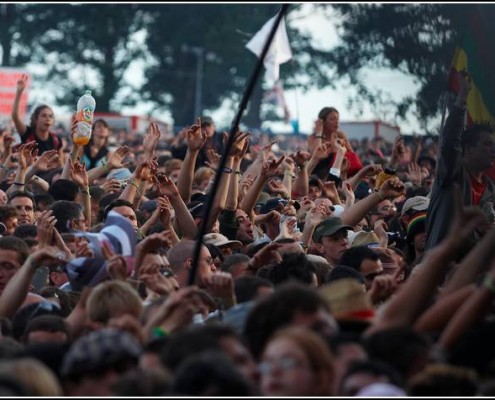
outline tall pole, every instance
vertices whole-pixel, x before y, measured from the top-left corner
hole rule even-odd
[[[196,81],[195,96],[195,113],[193,121],[197,118],[202,115],[202,85],[203,77],[204,55],[204,47],[194,47],[193,50],[197,57]]]
[[[227,156],[231,150],[238,127],[244,111],[251,96],[262,69],[263,63],[265,58],[279,25],[289,6],[288,4],[283,4],[276,18],[274,23],[255,68],[248,82],[236,115],[232,123],[226,145],[216,173],[214,182],[206,202],[206,210],[199,229],[196,245],[194,251],[192,266],[188,279],[188,285],[193,285],[195,281],[199,258],[203,239],[213,203],[221,178],[222,171],[225,167]]]

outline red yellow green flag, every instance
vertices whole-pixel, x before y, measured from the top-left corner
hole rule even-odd
[[[460,40],[456,49],[449,76],[448,87],[449,91],[457,93],[460,86],[460,71],[466,70],[472,78],[472,87],[468,97],[467,105],[468,111],[468,126],[475,122],[495,122],[495,25],[493,7],[481,5],[473,5],[471,12],[467,16],[465,31],[460,36]]]

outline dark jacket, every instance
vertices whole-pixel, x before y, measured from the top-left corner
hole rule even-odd
[[[447,119],[442,133],[439,139],[439,150],[436,173],[432,189],[430,202],[427,214],[427,238],[425,250],[433,248],[444,239],[453,221],[454,213],[454,183],[458,183],[461,190],[464,206],[472,206],[472,192],[470,176],[462,161],[461,135],[463,131],[466,109],[454,106]],[[485,175],[486,188],[480,200],[479,206],[482,210],[486,210],[486,202],[495,202],[495,184]],[[473,245],[479,240],[479,235],[475,232],[471,239]]]

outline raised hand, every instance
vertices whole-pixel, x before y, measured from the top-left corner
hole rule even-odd
[[[120,147],[116,149],[113,153],[109,153],[107,156],[107,165],[112,169],[122,168],[126,166],[128,164],[124,164],[123,161],[130,151],[130,148],[126,146],[120,146]]]
[[[328,157],[332,151],[332,145],[330,142],[326,142],[316,147],[314,150],[312,157],[319,161],[324,159]]]
[[[305,151],[298,151],[296,152],[291,154],[290,157],[295,163],[298,167],[302,167],[307,164],[311,157],[310,153]]]
[[[160,138],[161,134],[157,123],[151,122],[148,128],[148,133],[144,136],[143,143],[143,148],[148,157],[152,158],[154,156],[156,147]]]
[[[22,92],[24,91],[27,86],[28,76],[27,74],[22,74],[20,78],[17,82],[16,87],[17,92],[21,93]]]
[[[162,295],[167,295],[178,290],[179,290],[179,285],[173,273],[168,272],[165,274],[160,271],[159,266],[155,263],[143,262],[140,268],[140,273],[139,278],[145,285],[149,290],[157,294]]]
[[[286,186],[278,179],[272,179],[267,184],[269,189],[271,193],[275,194],[279,194],[286,198],[290,197]]]
[[[277,174],[278,172],[278,168],[285,158],[285,155],[282,155],[278,160],[264,161],[262,165],[262,170],[261,168],[260,174],[262,177],[267,178],[271,177]]]
[[[48,246],[52,245],[53,241],[53,236],[54,230],[57,220],[53,214],[52,210],[45,210],[40,213],[36,221],[37,233],[39,243],[40,247]]]
[[[111,279],[117,280],[121,280],[125,281],[127,278],[127,263],[125,259],[122,255],[115,254],[111,248],[108,242],[104,241],[101,246],[102,253],[106,261],[106,268],[107,272]]]
[[[355,194],[353,190],[352,191],[352,186],[349,182],[345,181],[342,184],[342,190],[345,196],[346,200],[346,202],[348,201],[354,203],[355,199]]]
[[[4,150],[0,159],[0,160],[3,164],[12,153],[12,146],[14,142],[14,140],[13,136],[9,134],[5,134],[3,140],[3,148]]]
[[[362,168],[361,173],[362,173],[364,177],[372,177],[376,176],[380,173],[383,172],[383,169],[381,165],[379,164],[370,164]]]
[[[85,189],[89,187],[89,181],[87,172],[85,167],[85,163],[82,164],[78,162],[73,163],[71,159],[69,159],[70,167],[70,171],[72,180],[81,188]]]
[[[108,193],[113,193],[118,192],[122,189],[120,181],[115,178],[113,178],[109,180],[105,180],[105,182],[99,187],[101,187]]]
[[[209,147],[206,151],[206,155],[209,161],[205,161],[205,164],[209,167],[214,170],[217,170],[221,159],[221,155],[217,153],[216,153],[215,149]]]
[[[152,180],[156,173],[158,166],[157,162],[153,160],[154,161],[147,161],[140,163],[134,172],[134,178],[142,182],[148,182]]]
[[[272,242],[265,246],[256,253],[254,255],[250,261],[249,264],[250,269],[256,270],[264,266],[272,263],[276,264],[282,262],[282,257],[278,251],[284,244]]]
[[[383,184],[379,191],[382,195],[382,197],[389,199],[393,199],[405,194],[405,187],[403,183],[396,177],[388,178]]]
[[[311,227],[315,227],[327,217],[327,211],[324,207],[320,206],[319,207],[315,206],[314,205],[307,213],[305,219],[305,226]]]
[[[187,145],[189,150],[194,151],[199,151],[203,147],[206,142],[207,138],[206,133],[203,132],[201,128],[201,121],[199,117],[196,124],[192,125],[187,129],[186,134],[186,139]]]
[[[59,165],[59,155],[57,150],[50,150],[45,152],[38,157],[35,161],[33,165],[34,170],[39,171],[48,171],[54,168]]]
[[[215,297],[226,299],[230,299],[235,298],[234,286],[234,282],[233,278],[231,274],[226,272],[215,272],[217,273],[210,274],[205,277],[203,282],[210,293]]]
[[[166,176],[165,174],[161,173],[157,174],[156,173],[154,180],[158,187],[159,192],[160,196],[167,196],[169,199],[173,197],[177,197],[179,194],[178,190],[176,186],[171,179]]]
[[[406,177],[409,181],[418,186],[421,186],[423,179],[428,177],[423,175],[423,172],[420,166],[416,163],[410,163],[408,166],[408,170],[406,174]]]
[[[56,247],[52,246],[46,246],[30,254],[24,264],[29,264],[32,268],[37,268],[41,266],[53,266],[68,262],[68,256],[62,251]]]
[[[168,248],[172,248],[171,234],[172,233],[168,230],[152,234],[147,236],[141,241],[136,245],[136,251],[142,254],[146,254],[154,251],[162,247]]]
[[[229,153],[229,155],[235,158],[236,159],[242,159],[247,151],[249,144],[248,136],[251,134],[248,132],[243,132],[239,131],[235,136],[235,138],[233,144]]]
[[[171,217],[173,208],[168,197],[163,195],[164,196],[159,197],[158,200],[158,204],[159,216],[160,220],[163,224],[166,227],[171,225]]]

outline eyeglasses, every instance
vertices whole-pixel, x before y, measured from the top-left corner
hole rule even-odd
[[[274,361],[264,361],[258,365],[258,371],[262,374],[267,374],[272,372],[275,367],[282,371],[286,371],[304,366],[303,362],[292,357],[283,357]]]

